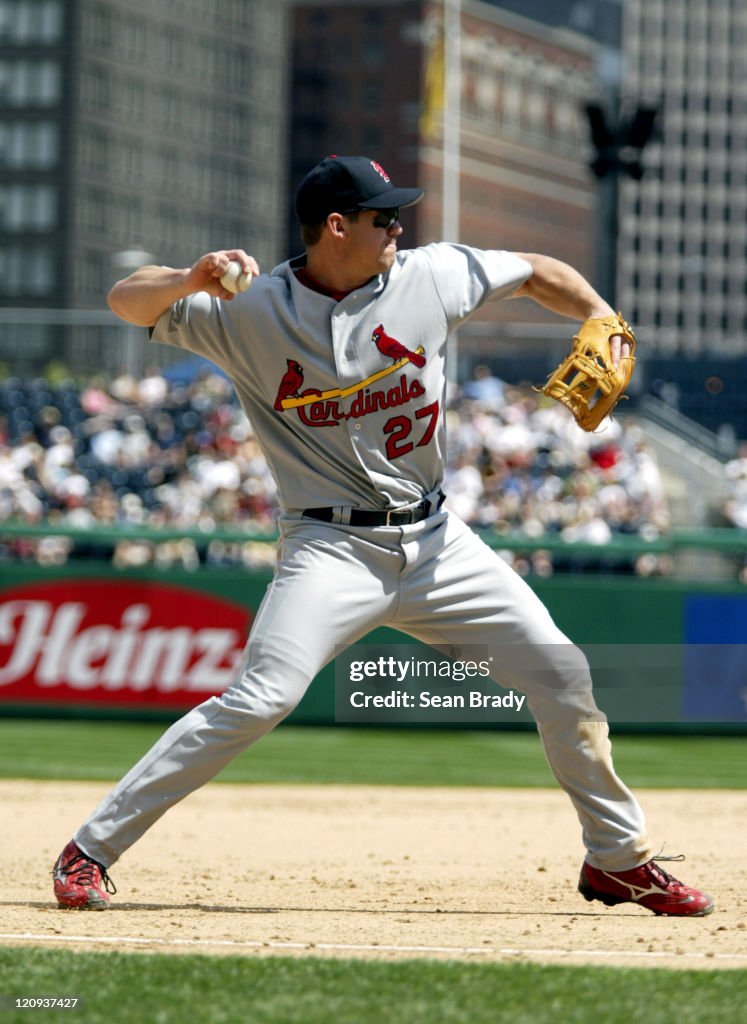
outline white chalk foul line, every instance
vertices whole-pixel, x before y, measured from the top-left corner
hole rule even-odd
[[[562,958],[579,957],[658,959],[675,957],[679,959],[695,959],[712,962],[722,960],[747,961],[747,953],[719,953],[654,951],[565,949],[560,948],[464,947],[413,945],[325,943],[278,941],[240,940],[167,939],[154,937],[55,935],[22,932],[18,933],[0,933],[0,940],[52,942],[57,943],[79,943],[95,945],[127,944],[141,946],[252,949],[300,950],[332,952],[378,952],[448,954],[456,956],[470,954],[532,957],[537,956]]]

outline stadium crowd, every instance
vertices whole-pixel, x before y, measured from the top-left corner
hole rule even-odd
[[[274,560],[274,549],[256,536],[273,535],[278,508],[276,487],[230,384],[223,376],[204,367],[192,380],[171,379],[169,371],[151,367],[140,380],[124,374],[110,380],[97,376],[84,385],[12,378],[0,383],[0,521],[70,527],[148,527],[195,531],[197,538],[123,538],[107,543],[58,535],[16,537],[0,541],[0,557],[28,559],[45,564],[62,564],[70,558],[107,555],[119,567],[146,565],[196,567],[200,564],[261,566]],[[548,536],[602,545],[622,535],[651,539],[666,532],[670,523],[659,471],[641,431],[632,419],[609,421],[601,433],[589,435],[579,430],[566,410],[527,389],[509,387],[483,367],[477,367],[473,378],[451,394],[447,406],[448,467],[445,483],[448,505],[472,526],[505,537],[534,539]],[[546,550],[524,555],[504,550],[501,554],[521,572],[551,573],[563,565]],[[647,555],[618,569],[646,574],[668,572],[666,561]],[[218,528],[247,529],[248,540],[224,541],[210,536]],[[568,568],[585,568],[577,561]]]

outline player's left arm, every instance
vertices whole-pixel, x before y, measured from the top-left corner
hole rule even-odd
[[[533,271],[529,278],[515,290],[512,297],[528,297],[555,313],[583,321],[592,318],[601,318],[615,315],[615,311],[596,291],[583,275],[567,263],[546,255],[536,254],[514,253],[529,263]],[[611,352],[614,365],[618,366],[620,357],[628,355],[631,348],[626,341],[621,344],[621,336],[614,336],[611,340]]]
[[[582,321],[589,318],[614,315],[614,311],[581,274],[568,264],[552,257],[538,254],[514,253],[519,257],[529,263],[533,271],[529,278],[513,293],[514,297],[528,297],[545,307],[556,313]]]

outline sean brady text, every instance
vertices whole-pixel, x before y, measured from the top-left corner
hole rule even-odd
[[[422,691],[416,695],[403,690],[393,690],[385,694],[366,694],[361,691],[354,691],[349,698],[350,705],[355,708],[385,708],[389,709],[438,708],[450,709],[479,708],[505,708],[521,711],[527,697],[510,690],[502,694],[485,694],[479,691],[470,691],[465,694],[435,694],[429,691]]]
[[[525,695],[515,693],[512,689],[504,694],[486,694],[479,691],[470,691],[466,694],[433,694],[428,691],[420,692],[418,706],[422,708],[510,708],[520,712],[526,699]]]

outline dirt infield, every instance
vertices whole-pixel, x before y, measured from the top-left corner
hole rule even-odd
[[[631,905],[609,909],[586,901],[574,890],[582,854],[578,826],[568,800],[560,790],[425,789],[357,786],[208,786],[171,811],[111,870],[119,891],[107,913],[58,911],[51,896],[50,865],[69,835],[104,793],[106,787],[92,784],[2,781],[0,787],[3,827],[0,842],[0,943],[77,948],[272,955],[317,955],[389,958],[420,957],[702,968],[747,968],[747,870],[744,836],[747,793],[706,791],[642,791],[653,839],[689,856],[686,865],[673,864],[674,873],[701,885],[713,894],[718,908],[708,919],[662,919]]]

